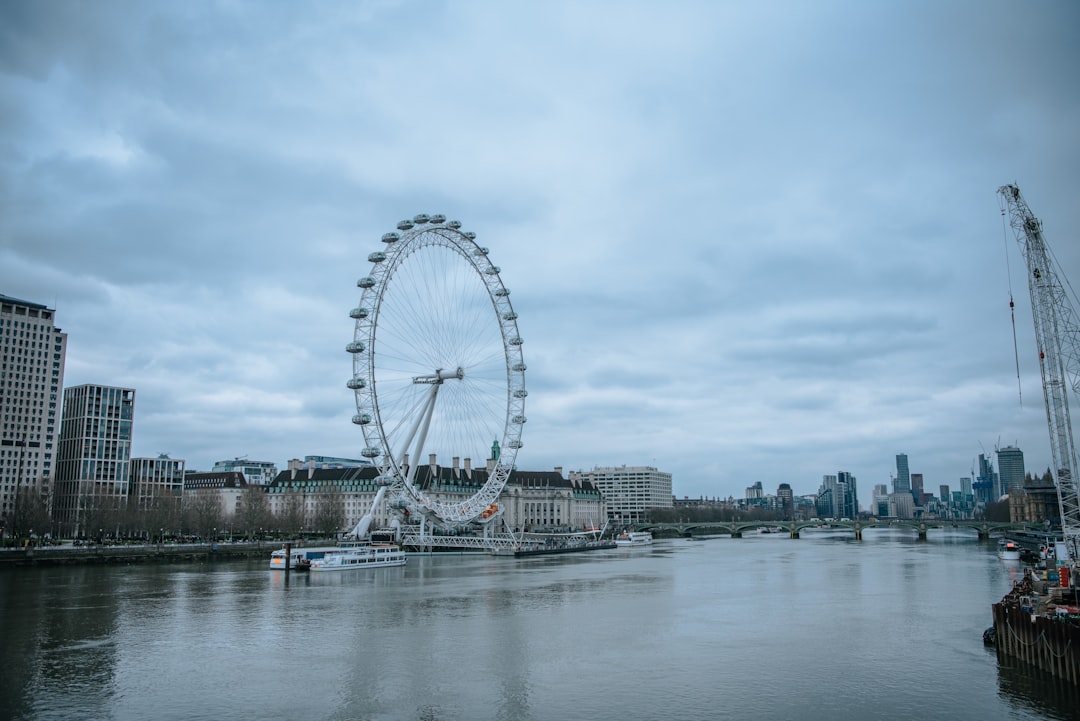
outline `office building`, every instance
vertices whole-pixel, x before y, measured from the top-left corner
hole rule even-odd
[[[214,464],[212,472],[219,473],[239,472],[243,474],[247,484],[254,485],[267,485],[278,477],[278,469],[274,463],[267,461],[253,461],[242,458],[237,458],[230,460],[219,461]]]
[[[852,519],[857,516],[859,509],[855,477],[847,472],[840,472],[836,475],[824,475],[822,483],[819,489],[816,504],[818,516],[822,518],[847,519]]]
[[[978,455],[978,472],[974,486],[974,494],[978,502],[989,503],[998,500],[1001,494],[998,474],[994,471],[992,463],[983,453]]]
[[[1024,490],[1025,472],[1023,451],[1013,446],[997,449],[998,471],[1001,494],[1010,494]]]
[[[185,461],[181,459],[172,459],[166,454],[162,454],[155,458],[132,458],[130,464],[129,487],[129,501],[138,511],[160,513],[162,524],[179,513],[184,485]]]
[[[899,493],[910,492],[911,488],[910,481],[910,475],[907,455],[902,453],[896,455],[896,463],[897,475],[894,481],[893,493]]]
[[[794,500],[793,491],[789,483],[780,483],[777,491],[778,507],[778,512],[781,520],[794,520]]]
[[[30,524],[35,520],[25,514],[40,505],[47,513],[47,498],[51,492],[56,469],[55,461],[60,419],[60,395],[63,389],[67,335],[54,325],[54,311],[44,305],[0,295],[0,534],[11,532],[46,532],[48,528],[33,529]],[[18,513],[20,496],[35,506]]]
[[[589,484],[599,490],[605,500],[608,519],[617,524],[631,524],[643,522],[648,511],[654,508],[669,508],[673,507],[672,486],[672,475],[649,466],[632,467],[621,466],[617,467],[596,467],[590,471],[569,471],[569,480],[576,485]]]
[[[919,473],[910,473],[911,492],[915,505],[919,506],[923,505],[924,482],[923,478],[923,474]]]
[[[63,416],[58,447],[53,503],[53,523],[62,536],[92,536],[109,529],[106,521],[113,518],[126,504],[129,488],[132,433],[135,397],[135,389],[96,385],[81,385],[65,389],[63,395]]]

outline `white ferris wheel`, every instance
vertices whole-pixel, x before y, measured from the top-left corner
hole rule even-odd
[[[525,369],[516,317],[498,267],[488,259],[488,249],[477,245],[474,233],[461,230],[461,223],[438,215],[421,214],[397,224],[398,231],[383,234],[384,249],[370,254],[371,271],[356,283],[362,290],[360,302],[349,314],[355,321],[354,341],[346,346],[353,359],[353,375],[346,385],[354,391],[357,411],[352,421],[361,428],[366,443],[361,453],[380,468],[380,482],[389,492],[391,508],[416,521],[423,517],[438,527],[455,527],[479,519],[498,498],[513,468],[524,425]],[[484,483],[476,492],[437,495],[417,482],[417,468],[433,456],[445,467],[450,461],[488,474]]]

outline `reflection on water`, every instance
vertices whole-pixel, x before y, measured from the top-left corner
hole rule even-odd
[[[1002,656],[998,663],[998,678],[1000,693],[1010,707],[1019,707],[1028,709],[1044,718],[1053,719],[1074,719],[1080,711],[1080,689],[1047,674],[1041,674],[1028,665],[1022,664],[1011,658]]]
[[[923,543],[905,529],[876,529],[857,542],[844,532],[808,532],[798,541],[776,534],[739,539],[661,540],[646,549],[617,549],[577,555],[510,559],[479,555],[411,556],[405,567],[285,575],[258,561],[177,566],[85,567],[16,570],[0,574],[3,715],[18,719],[110,718],[114,721],[189,719],[501,719],[510,720],[668,718],[693,721],[720,718],[835,719],[839,718],[1066,719],[1077,706],[1076,693],[999,660],[982,646],[982,632],[990,623],[990,604],[1009,590],[1017,570],[997,560],[994,547],[962,532],[935,532]]]

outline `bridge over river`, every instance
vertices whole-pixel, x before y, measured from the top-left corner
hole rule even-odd
[[[926,540],[929,528],[962,528],[975,530],[979,539],[986,539],[993,535],[1007,535],[1011,532],[1046,533],[1046,528],[1038,524],[984,521],[980,520],[932,520],[912,519],[858,520],[820,520],[787,522],[769,521],[733,521],[729,522],[709,521],[639,524],[635,527],[639,530],[653,532],[658,535],[678,535],[684,537],[699,535],[729,535],[734,538],[740,538],[746,533],[767,530],[788,535],[792,538],[799,538],[802,530],[823,528],[840,529],[850,529],[857,540],[861,540],[863,531],[870,528],[912,528],[921,540]]]

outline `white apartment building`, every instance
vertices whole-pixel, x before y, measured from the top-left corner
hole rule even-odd
[[[54,325],[54,311],[44,305],[0,295],[0,526],[9,532],[31,530],[16,527],[17,497],[21,488],[39,498],[50,493],[54,477],[60,415],[59,401],[63,385],[67,335]]]
[[[212,473],[241,472],[248,484],[264,486],[272,482],[278,476],[278,468],[273,462],[265,461],[254,461],[243,458],[237,458],[230,460],[218,461],[213,465]]]
[[[624,465],[617,467],[595,467],[590,471],[569,471],[569,477],[572,482],[590,484],[599,490],[605,501],[609,521],[618,524],[632,524],[642,522],[650,509],[673,507],[672,475],[650,466],[629,467]]]

